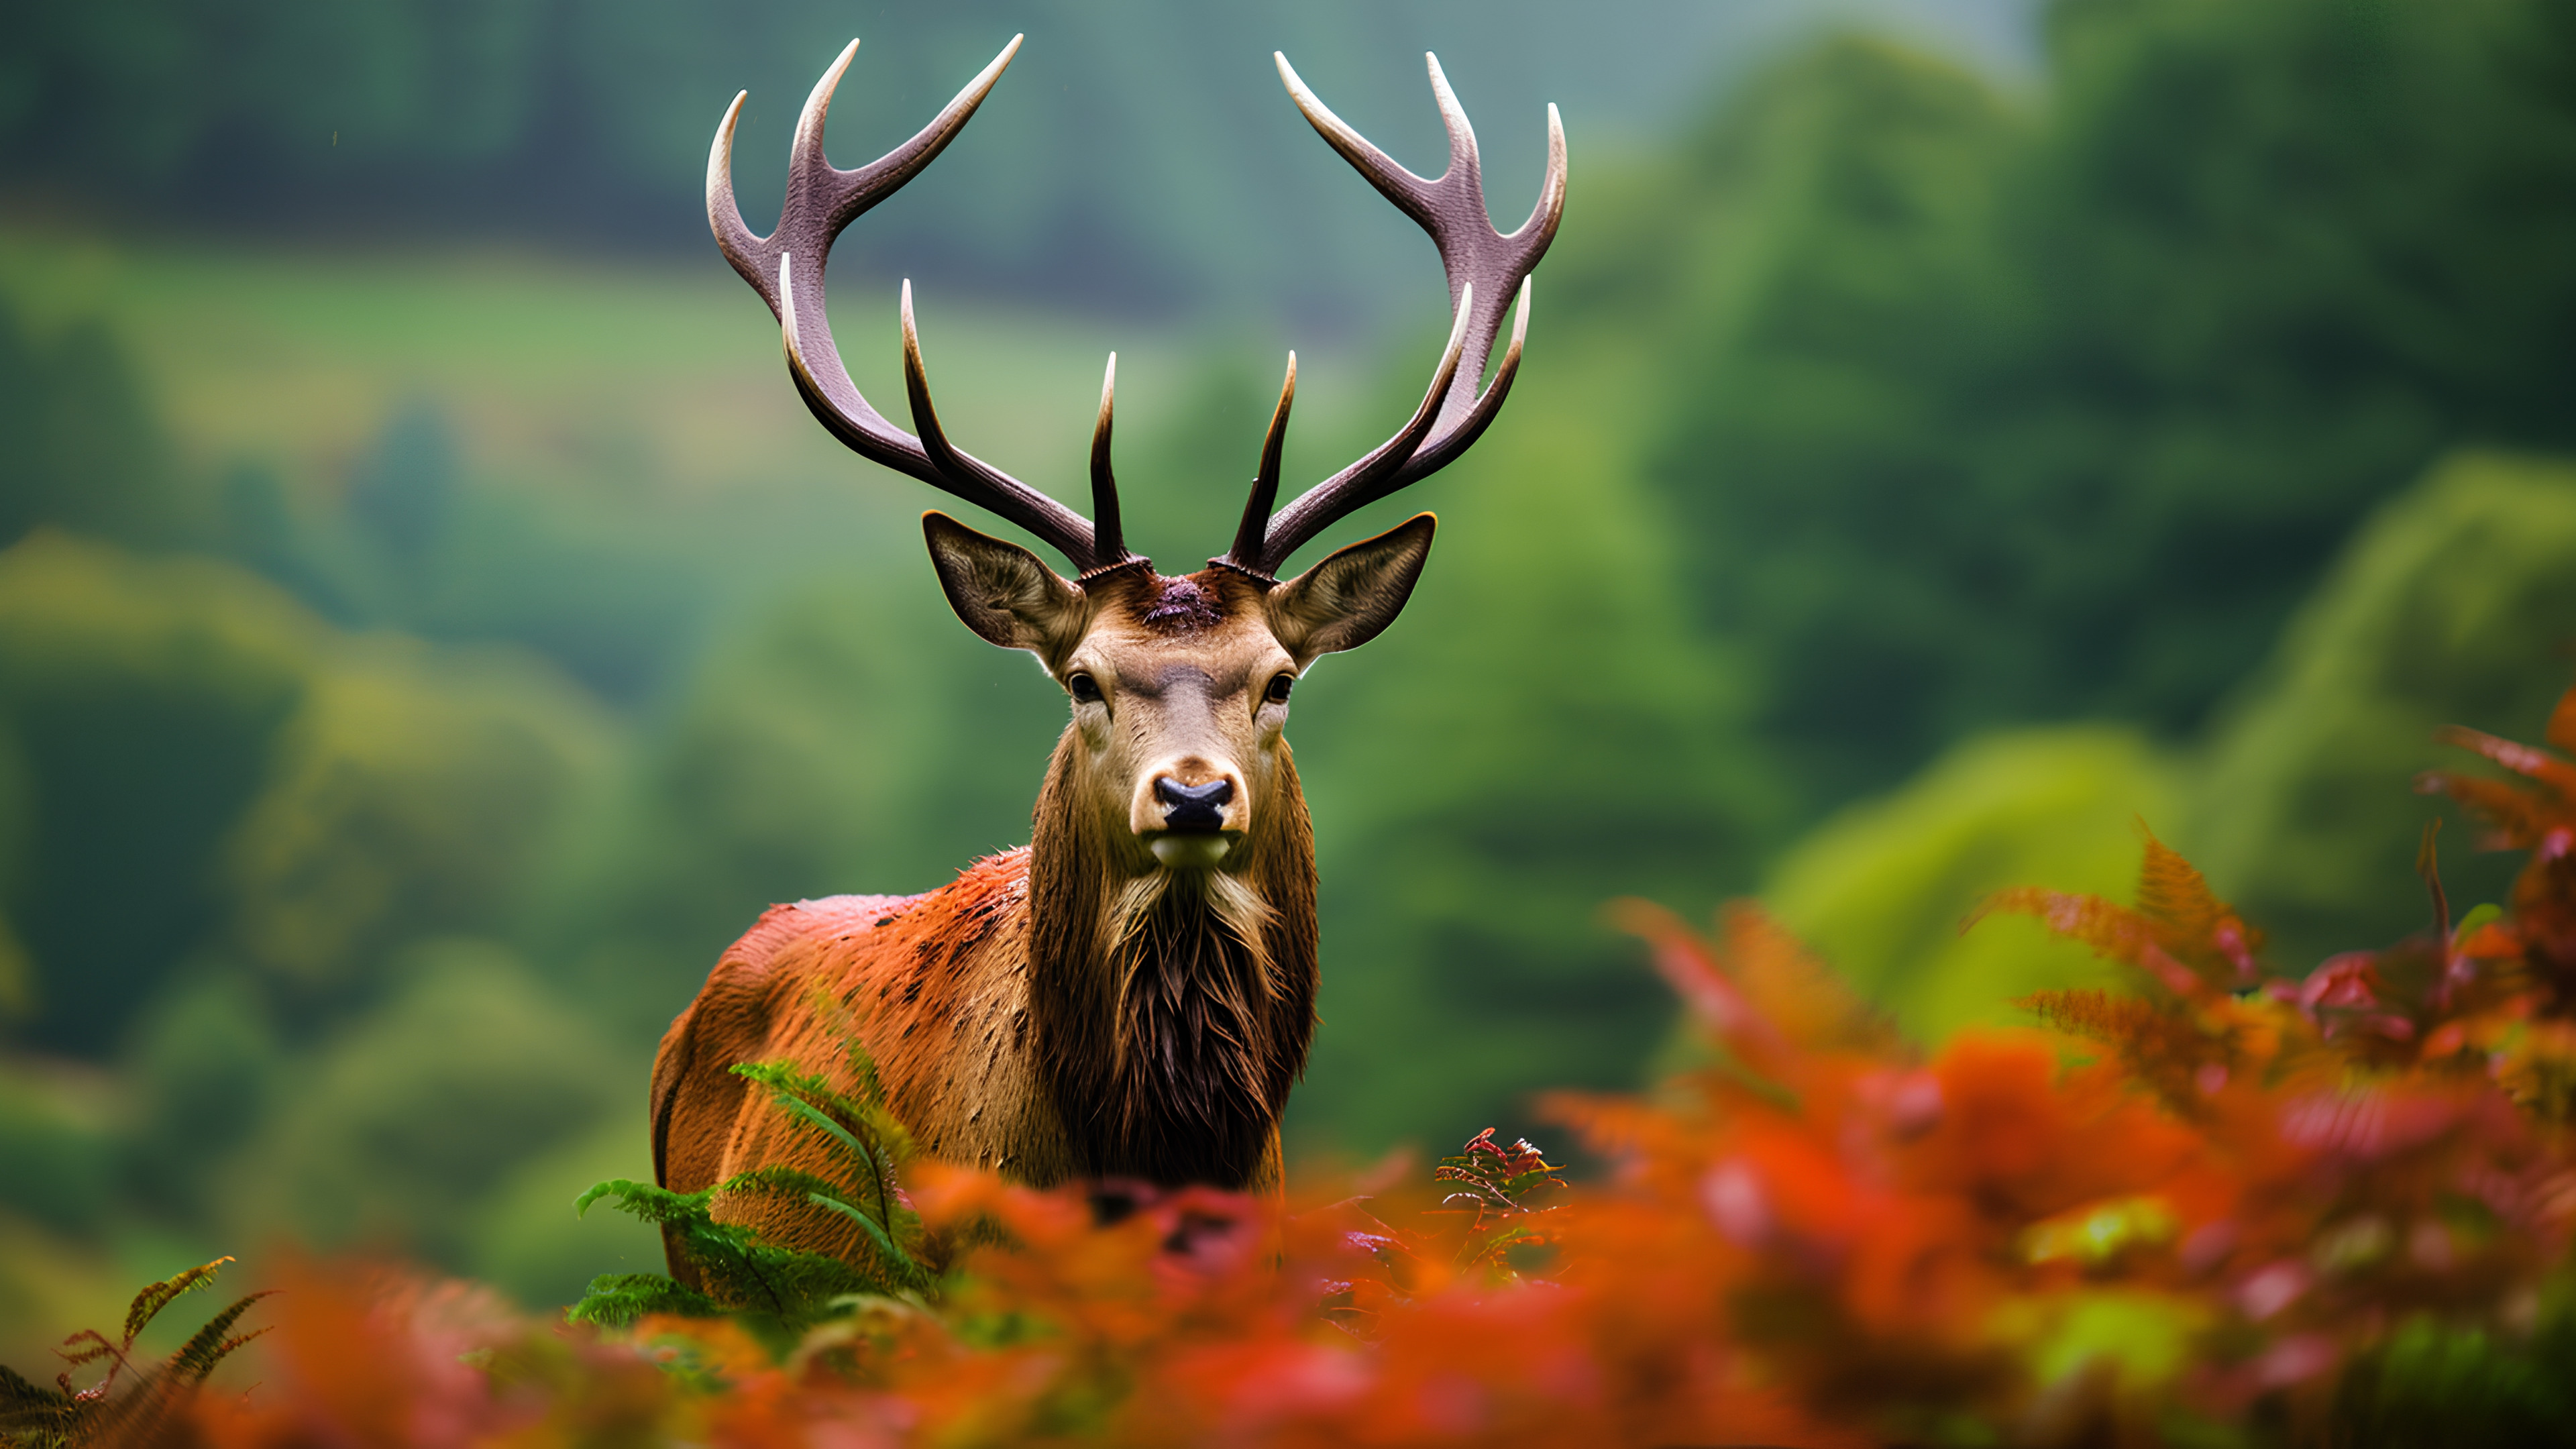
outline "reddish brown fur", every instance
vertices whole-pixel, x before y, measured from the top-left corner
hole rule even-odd
[[[825,1145],[796,1129],[728,1069],[739,1062],[779,1060],[845,1084],[852,1036],[872,1056],[891,1107],[931,1158],[986,1165],[1037,1186],[1097,1175],[1270,1189],[1281,1177],[1278,1119],[1312,1036],[1316,982],[1315,881],[1310,823],[1286,744],[1275,733],[1240,766],[1259,801],[1224,870],[1268,906],[1267,926],[1246,943],[1210,905],[1205,873],[1173,872],[1164,903],[1125,945],[1107,938],[1119,892],[1158,869],[1129,826],[1129,791],[1077,720],[1059,741],[1034,815],[1032,845],[979,861],[948,886],[914,897],[845,896],[773,907],[721,960],[663,1041],[652,1084],[657,1177],[673,1190],[696,1191],[751,1168],[785,1163],[830,1176]],[[1277,649],[1253,586],[1214,570],[1188,581],[1137,575],[1103,590],[1087,653],[1145,671],[1185,666],[1257,694]],[[819,1211],[762,1201],[719,1202],[719,1216],[749,1221],[773,1237],[830,1253],[856,1250],[856,1227]]]

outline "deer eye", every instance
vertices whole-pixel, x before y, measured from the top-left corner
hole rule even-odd
[[[1284,672],[1273,678],[1266,691],[1266,698],[1269,702],[1284,703],[1288,701],[1295,681],[1293,675]]]
[[[1086,672],[1076,672],[1067,678],[1067,688],[1074,699],[1080,702],[1099,702],[1103,696],[1094,678]]]

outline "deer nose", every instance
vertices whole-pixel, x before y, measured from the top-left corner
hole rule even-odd
[[[1223,808],[1233,799],[1234,785],[1230,779],[1219,778],[1197,786],[1186,785],[1171,776],[1161,776],[1154,781],[1155,798],[1165,807],[1165,826],[1177,830],[1215,830],[1223,825]]]

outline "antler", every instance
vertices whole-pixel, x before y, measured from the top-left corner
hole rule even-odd
[[[908,279],[902,287],[901,319],[907,390],[916,436],[893,425],[862,396],[840,359],[825,313],[825,272],[831,244],[849,224],[926,168],[965,125],[1018,51],[1024,37],[1016,36],[922,131],[877,160],[856,170],[839,170],[824,159],[823,132],[832,94],[859,47],[855,38],[816,84],[797,122],[780,222],[768,238],[753,235],[740,215],[729,175],[733,135],[747,92],[738,94],[727,110],[710,150],[707,183],[708,217],[721,251],[779,319],[789,370],[810,411],[832,433],[857,453],[990,510],[1058,549],[1083,573],[1127,562],[1107,459],[1109,396],[1105,386],[1093,468],[1098,531],[1073,510],[950,444],[936,419],[920,354]]]
[[[1552,242],[1563,208],[1566,180],[1565,142],[1556,106],[1548,106],[1548,158],[1540,196],[1527,220],[1510,235],[1496,233],[1485,210],[1478,153],[1471,126],[1433,55],[1425,54],[1431,83],[1450,142],[1449,165],[1437,179],[1425,180],[1399,165],[1340,119],[1312,93],[1282,54],[1273,53],[1280,75],[1294,102],[1316,130],[1390,201],[1421,225],[1439,249],[1451,292],[1454,325],[1428,391],[1412,419],[1389,440],[1271,515],[1278,484],[1278,455],[1294,390],[1294,358],[1265,443],[1263,460],[1232,550],[1218,562],[1268,578],[1301,546],[1343,516],[1441,469],[1471,446],[1501,408],[1516,373],[1526,332],[1530,273]],[[1478,391],[1504,312],[1518,294],[1510,343],[1489,385]]]

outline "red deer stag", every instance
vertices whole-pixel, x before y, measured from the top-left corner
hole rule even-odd
[[[1334,115],[1277,56],[1286,89],[1315,130],[1437,243],[1455,319],[1426,397],[1400,432],[1273,514],[1296,371],[1293,353],[1233,547],[1196,574],[1166,577],[1124,546],[1110,456],[1115,356],[1105,379],[1090,457],[1093,522],[951,444],[933,411],[906,282],[900,319],[912,434],[881,416],[849,380],[825,317],[825,263],[836,235],[928,165],[962,128],[1018,50],[1017,38],[922,131],[871,165],[840,171],[824,159],[824,120],[855,41],[818,81],[797,123],[781,220],[766,239],[750,233],[732,195],[729,152],[743,97],[726,112],[709,154],[708,215],[723,253],[779,318],[789,372],[813,416],[858,454],[988,509],[1063,553],[1076,575],[1062,578],[1032,553],[930,511],[923,523],[940,586],[965,625],[995,645],[1032,652],[1069,696],[1071,712],[1035,806],[1031,844],[976,863],[951,884],[915,897],[847,896],[771,908],[721,959],[662,1041],[650,1088],[657,1176],[666,1187],[690,1192],[773,1163],[818,1168],[811,1145],[728,1069],[776,1058],[840,1081],[851,1031],[873,1058],[889,1105],[932,1158],[988,1165],[1031,1185],[1097,1175],[1266,1189],[1281,1180],[1280,1113],[1309,1049],[1317,984],[1316,886],[1309,818],[1283,732],[1292,685],[1320,655],[1363,645],[1396,617],[1425,562],[1435,520],[1426,513],[1282,581],[1278,569],[1335,521],[1438,470],[1472,445],[1505,401],[1523,348],[1531,272],[1556,232],[1565,189],[1565,145],[1553,105],[1543,191],[1529,220],[1506,237],[1488,222],[1473,133],[1434,58],[1428,73],[1450,140],[1449,166],[1436,181],[1413,176]],[[852,1226],[818,1212],[765,1202],[719,1203],[719,1213],[820,1252],[853,1252]],[[1507,306],[1518,296],[1511,338],[1488,387],[1478,388]]]

